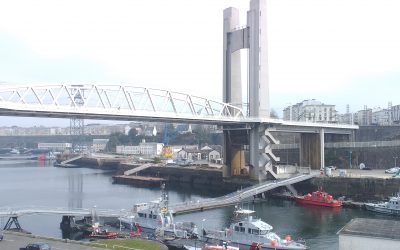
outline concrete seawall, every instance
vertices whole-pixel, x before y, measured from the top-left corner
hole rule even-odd
[[[380,201],[385,199],[389,196],[393,195],[399,192],[400,184],[400,179],[396,178],[387,179],[381,178],[360,178],[338,177],[332,178],[314,178],[308,181],[301,183],[295,184],[295,188],[302,193],[312,192],[321,188],[336,197],[344,196],[355,201]]]
[[[140,174],[142,176],[148,176],[164,178],[168,183],[170,185],[189,185],[193,187],[200,188],[214,189],[225,190],[229,192],[235,191],[248,186],[256,184],[249,180],[235,179],[224,179],[222,176],[222,171],[206,168],[204,169],[192,167],[160,167],[154,166],[141,171]]]

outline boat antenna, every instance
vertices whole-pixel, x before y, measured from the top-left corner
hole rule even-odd
[[[161,185],[161,212],[164,216],[168,211],[168,195],[165,188],[166,185],[165,182],[162,182]]]

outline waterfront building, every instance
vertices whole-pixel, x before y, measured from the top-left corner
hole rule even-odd
[[[354,124],[354,122],[353,113],[347,113],[343,114],[339,114],[338,117],[338,123],[343,124]]]
[[[186,149],[181,149],[181,150],[177,152],[177,159],[192,160],[200,160],[202,158],[201,154],[201,150],[195,149],[190,149],[184,148]]]
[[[59,151],[63,151],[67,149],[71,149],[72,148],[72,144],[70,143],[38,143],[38,149],[48,150]]]
[[[161,155],[164,144],[163,143],[151,142],[143,142],[139,144],[140,149],[140,153],[141,155],[150,156],[157,156]]]
[[[130,155],[140,155],[141,151],[140,150],[140,146],[136,145],[137,146],[131,146],[119,145],[121,146],[116,146],[116,152],[117,154]]]
[[[366,219],[368,218],[354,218],[338,232],[339,236],[339,250],[362,250],[366,249],[371,250],[379,250],[383,249],[388,250],[395,250],[400,249],[400,221],[394,220]]]
[[[396,105],[391,107],[391,120],[393,124],[400,124],[400,105]]]
[[[95,152],[104,151],[106,148],[107,144],[109,140],[110,139],[93,139],[92,150]]]
[[[372,112],[372,124],[375,125],[391,125],[391,111],[392,110],[379,108],[373,111]]]
[[[211,162],[220,163],[222,164],[221,154],[220,152],[216,150],[213,150],[208,153],[208,160]]]
[[[286,107],[283,111],[283,120],[301,121],[310,122],[337,123],[337,112],[335,109],[335,105],[328,105],[314,99],[311,100],[305,100],[297,104]]]
[[[368,109],[366,106],[363,110],[360,110],[354,114],[354,122],[359,125],[362,126],[367,126],[372,124],[372,109]]]

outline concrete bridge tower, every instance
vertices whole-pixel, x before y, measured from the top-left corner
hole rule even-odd
[[[267,33],[266,0],[250,0],[250,9],[247,13],[247,25],[243,28],[239,28],[239,13],[237,9],[233,8],[224,9],[223,48],[223,101],[242,108],[241,60],[239,49],[249,49],[248,70],[249,79],[248,86],[248,116],[256,118],[269,118],[270,114],[268,77]],[[247,128],[224,127],[224,142],[225,161],[228,166],[224,174],[225,176],[236,175],[244,165],[244,145],[249,145],[249,157],[250,173],[251,177],[258,179],[262,179],[266,177],[268,168],[272,170],[272,159],[279,160],[279,158],[273,156],[269,149],[271,143],[277,142],[261,124],[255,124],[253,127]]]

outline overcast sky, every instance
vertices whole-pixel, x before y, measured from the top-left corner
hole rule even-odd
[[[224,7],[237,7],[241,13],[241,24],[245,25],[249,0],[112,0],[108,1],[70,0],[66,1],[48,0],[0,0],[0,83],[5,84],[89,83],[126,84],[178,91],[222,101],[222,14]],[[270,99],[271,107],[280,113],[285,106],[307,99],[316,99],[328,104],[335,104],[338,111],[343,113],[348,103],[352,112],[362,109],[364,105],[371,107],[387,107],[389,101],[400,105],[399,91],[400,87],[400,0],[267,0]],[[2,125],[27,123],[28,119],[7,118],[2,121]],[[40,120],[39,124],[54,124],[60,120]]]

